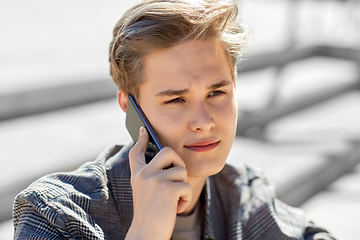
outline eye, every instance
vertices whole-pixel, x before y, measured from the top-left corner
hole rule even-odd
[[[174,104],[182,102],[184,102],[184,100],[180,98],[176,98],[172,99],[168,101],[165,102],[165,104]]]
[[[223,91],[218,90],[211,92],[209,95],[209,97],[222,95],[226,93]]]

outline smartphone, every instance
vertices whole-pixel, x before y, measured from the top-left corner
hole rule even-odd
[[[131,95],[129,93],[128,97],[126,113],[126,127],[128,130],[134,142],[138,141],[139,134],[139,130],[141,126],[145,126],[145,127],[148,132],[149,138],[149,142],[150,142],[156,145],[160,151],[163,147],[155,133],[155,132],[147,118],[144,113],[140,107],[136,102],[135,98]]]

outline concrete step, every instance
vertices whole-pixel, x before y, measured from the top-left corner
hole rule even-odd
[[[65,85],[46,87],[40,86],[36,89],[22,91],[18,91],[10,93],[0,94],[0,100],[1,104],[0,111],[0,121],[47,112],[69,107],[95,102],[112,98],[116,95],[117,88],[109,76],[96,77],[90,76],[83,76],[79,79],[74,76],[73,82]],[[83,82],[82,78],[86,78],[87,80]],[[51,79],[52,81],[56,81],[56,79]]]
[[[360,114],[360,91],[354,91],[342,95],[323,103],[284,117],[275,121],[268,126],[264,133],[265,142],[246,139],[238,137],[235,141],[235,145],[229,157],[229,161],[236,165],[240,161],[248,162],[258,166],[266,171],[275,184],[279,198],[293,206],[298,206],[339,177],[352,169],[360,160],[360,129],[358,121]]]
[[[3,205],[0,209],[0,220],[2,221],[11,217],[12,202],[16,194],[42,175],[56,171],[66,171],[74,169],[83,163],[93,159],[107,146],[115,142],[126,142],[131,139],[125,128],[125,115],[114,98],[109,100],[95,103],[61,110],[54,112],[36,115],[0,122],[0,144],[1,148],[0,155],[1,162],[4,167],[0,168],[0,201]]]
[[[356,236],[360,236],[360,230],[358,226],[359,221],[360,209],[360,163],[349,173],[344,175],[328,186],[325,190],[320,192],[300,206],[306,211],[310,218],[320,226],[327,228],[337,239],[356,239]]]
[[[13,234],[14,236],[13,230],[13,224],[12,220],[8,220],[4,222],[0,222],[0,239],[9,240],[13,239]]]

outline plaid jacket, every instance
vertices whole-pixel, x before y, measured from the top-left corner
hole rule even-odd
[[[94,161],[83,165],[73,172],[52,174],[39,179],[18,195],[14,201],[13,217],[15,229],[14,239],[124,239],[132,221],[133,211],[128,155],[131,145],[121,146],[115,145],[104,152]],[[281,202],[275,198],[274,190],[262,173],[255,169],[245,166],[236,170],[227,164],[221,172],[208,178],[201,197],[202,205],[202,213],[203,239],[269,239],[273,240],[290,239],[333,239],[326,231],[317,227],[307,219],[302,210],[291,207]],[[149,151],[146,156],[151,158],[154,153]]]

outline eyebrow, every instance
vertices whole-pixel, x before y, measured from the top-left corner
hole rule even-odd
[[[155,95],[161,97],[167,96],[165,97],[167,97],[183,95],[189,93],[189,90],[187,89],[175,90],[170,89],[163,91]],[[232,82],[228,80],[223,80],[219,82],[211,85],[211,86],[208,87],[209,90],[212,90],[227,86],[231,84],[232,84]]]
[[[173,96],[183,95],[189,92],[189,90],[188,89],[178,90],[174,90],[168,89],[170,90],[166,90],[161,92],[156,95],[157,96],[163,97],[164,96],[170,97]]]
[[[227,86],[232,84],[232,81],[227,80],[223,80],[210,86],[209,89],[212,90]]]

